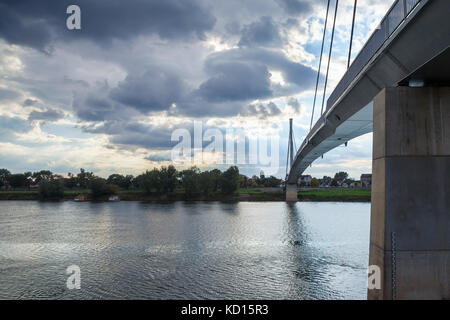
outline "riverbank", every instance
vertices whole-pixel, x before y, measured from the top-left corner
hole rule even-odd
[[[324,201],[330,202],[334,201],[339,202],[371,202],[371,189],[342,189],[334,188],[332,189],[306,189],[302,190],[298,193],[298,197],[299,201],[308,201],[319,202]]]
[[[176,192],[168,195],[148,195],[139,190],[123,190],[118,192],[118,195],[122,201],[285,201],[285,195],[281,189],[271,188],[257,188],[253,189],[240,189],[233,195],[225,195],[218,193],[207,196],[200,194],[187,197],[181,189]],[[371,191],[366,189],[302,189],[298,194],[299,201],[332,202],[370,202],[371,196]],[[39,200],[39,196],[37,191],[0,191],[0,200]],[[76,195],[82,193],[89,193],[89,190],[66,190],[64,193],[64,200],[73,200]],[[98,200],[108,200],[106,197]]]

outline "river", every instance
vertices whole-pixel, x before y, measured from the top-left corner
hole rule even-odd
[[[366,299],[366,291],[369,244],[370,203],[318,203],[248,202],[229,203],[211,202],[142,203],[137,202],[96,203],[17,201],[0,201],[0,299]],[[68,290],[66,268],[73,265],[79,266],[81,273],[80,289]]]

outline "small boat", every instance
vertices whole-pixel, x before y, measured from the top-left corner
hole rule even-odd
[[[121,201],[120,200],[119,196],[113,195],[115,196],[110,196],[108,199],[108,201],[115,202]]]
[[[84,194],[78,194],[74,199],[74,201],[79,202],[91,201],[91,197],[90,199],[89,196]]]

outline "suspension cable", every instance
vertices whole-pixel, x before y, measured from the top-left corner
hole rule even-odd
[[[327,87],[327,86],[329,71],[330,64],[334,38],[335,30],[336,19],[337,15],[339,0],[336,0],[336,4],[334,17],[333,26],[332,32],[331,41],[329,52],[327,69],[325,81],[323,97],[322,102],[321,115],[322,117],[323,111]]]
[[[294,133],[293,135],[293,139],[294,145],[295,154],[296,154],[298,150],[297,147]]]
[[[352,49],[352,45],[354,33],[355,24],[355,20],[357,7],[357,0],[355,0],[354,3],[353,17],[352,22],[351,36],[350,41],[349,53],[348,57],[348,61],[347,70],[350,66],[350,64]]]
[[[311,119],[310,130],[312,129],[312,125],[314,116],[316,100],[317,96],[318,87],[322,62],[323,53],[325,37],[326,35],[326,30],[328,19],[329,10],[330,4],[330,0],[328,0],[326,15],[326,17],[324,27],[322,43],[319,64],[319,68],[317,74],[316,84],[315,91],[313,106],[312,114]]]

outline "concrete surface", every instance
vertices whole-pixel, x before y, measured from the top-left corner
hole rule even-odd
[[[370,265],[378,265],[381,269],[381,289],[368,290],[368,299],[450,299],[450,87],[420,88],[399,87],[385,89],[374,99],[373,172],[371,222]],[[395,247],[391,247],[394,239]]]
[[[287,184],[286,187],[286,201],[289,202],[294,202],[298,201],[298,196],[297,185],[295,184]]]

